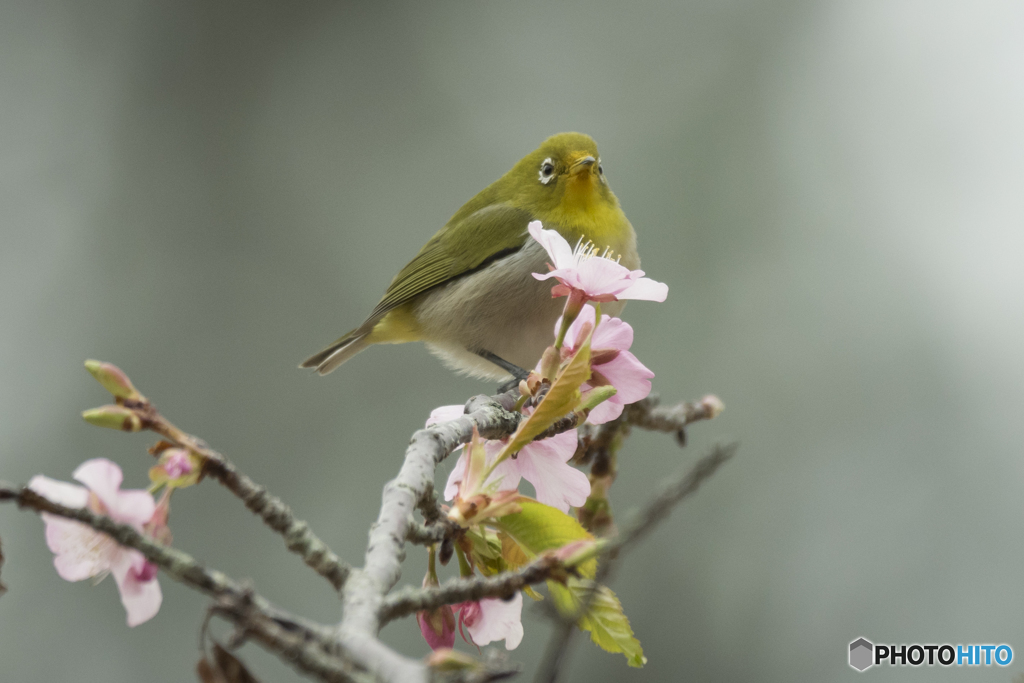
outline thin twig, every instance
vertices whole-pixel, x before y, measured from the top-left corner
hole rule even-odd
[[[204,454],[207,458],[204,470],[240,498],[249,509],[261,517],[268,526],[284,538],[287,548],[300,556],[307,565],[330,582],[336,590],[341,590],[352,567],[341,560],[311,529],[308,523],[295,517],[290,507],[239,471],[232,463],[218,454],[215,460]]]
[[[711,477],[723,464],[733,457],[738,447],[737,442],[724,445],[715,445],[710,453],[700,459],[684,474],[677,474],[660,486],[654,497],[638,509],[627,514],[618,534],[604,549],[604,553],[610,555],[611,559],[602,566],[598,573],[598,581],[610,575],[617,554],[635,544],[647,536],[660,521],[667,517],[675,506],[697,491],[701,484]]]
[[[431,545],[443,542],[457,533],[462,529],[458,525],[445,519],[446,520],[440,520],[432,524],[423,524],[416,522],[411,522],[406,536],[407,541],[414,544],[423,545]]]
[[[466,601],[475,601],[485,598],[510,597],[526,586],[542,582],[559,572],[567,571],[563,564],[551,556],[543,556],[515,571],[503,572],[494,576],[452,579],[440,586],[423,588],[408,586],[387,596],[381,606],[381,622],[385,623],[420,610],[429,610],[447,604],[454,604]]]
[[[534,683],[556,683],[568,659],[572,639],[575,632],[574,624],[588,609],[598,587],[607,581],[622,551],[640,541],[663,519],[670,513],[673,507],[692,494],[723,464],[734,455],[738,445],[734,443],[725,446],[716,445],[711,452],[682,475],[677,475],[661,486],[655,496],[641,508],[628,515],[618,534],[601,552],[610,558],[601,565],[590,591],[582,599],[576,614],[568,615],[559,615],[540,664],[535,675]]]
[[[417,611],[433,609],[443,605],[487,598],[506,597],[526,586],[541,582],[572,569],[547,554],[515,571],[504,572],[495,576],[452,579],[440,586],[418,588],[407,586],[387,596],[382,603],[380,616],[382,624]],[[629,515],[627,523],[616,536],[603,541],[597,553],[599,557],[611,557],[642,539],[674,506],[691,494],[735,452],[735,444],[717,448],[698,463],[682,477],[677,477],[668,483],[642,508]],[[602,567],[599,580],[605,578],[615,560],[609,559]]]
[[[690,423],[714,418],[724,410],[724,405],[718,397],[709,394],[696,403],[684,402],[668,407],[659,407],[659,396],[652,394],[645,399],[625,407],[623,413],[627,421],[631,424],[644,429],[679,433]]]
[[[140,415],[144,427],[162,436],[173,444],[191,450],[203,459],[203,473],[214,478],[243,501],[247,508],[257,515],[272,529],[284,538],[287,548],[301,557],[305,563],[330,582],[336,590],[340,590],[351,568],[338,557],[312,530],[307,522],[296,518],[291,508],[243,473],[223,455],[212,449],[200,438],[183,431],[161,415],[151,403],[143,401],[123,401],[124,406],[134,410]]]

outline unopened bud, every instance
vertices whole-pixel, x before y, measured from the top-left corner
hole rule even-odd
[[[109,405],[84,411],[81,416],[89,423],[96,426],[132,432],[140,431],[143,427],[141,419],[133,410],[119,405]]]
[[[541,363],[541,374],[544,379],[553,380],[557,374],[560,361],[560,352],[553,346],[549,346],[545,350],[542,356]]]
[[[614,386],[608,385],[604,385],[595,388],[587,392],[583,395],[581,405],[577,408],[577,412],[589,411],[596,407],[596,406],[614,396],[617,392]]]
[[[115,365],[97,360],[87,360],[84,365],[97,381],[115,397],[128,400],[144,400],[143,396],[137,391],[125,373]]]
[[[712,419],[718,416],[725,408],[724,404],[716,395],[708,395],[701,399],[701,404],[708,413],[708,418]]]
[[[454,553],[454,543],[451,537],[447,537],[442,541],[438,555],[438,559],[442,566],[446,566],[451,559]]]

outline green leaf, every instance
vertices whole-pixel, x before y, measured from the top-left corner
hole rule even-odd
[[[529,563],[530,559],[518,543],[505,533],[499,534],[501,541],[501,551],[502,557],[506,565],[510,569],[517,569]]]
[[[504,570],[515,570],[529,563],[530,558],[517,542],[504,532],[499,534],[501,542],[501,556],[505,566]],[[543,596],[530,586],[524,586],[522,590],[530,597],[535,600],[542,600]]]
[[[557,509],[530,499],[520,500],[521,511],[503,516],[490,523],[506,534],[531,558],[548,550],[555,550],[573,541],[594,538],[580,524],[575,518]],[[595,559],[580,564],[579,571],[583,576],[591,577],[595,576],[597,563]]]
[[[621,604],[614,592],[606,586],[600,586],[592,594],[588,583],[571,577],[567,586],[548,580],[548,587],[555,605],[563,615],[572,616],[580,611],[584,599],[590,599],[588,611],[576,623],[582,630],[590,632],[592,641],[607,652],[621,653],[625,656],[630,667],[642,667],[647,661],[640,643],[635,637],[628,619],[624,614]]]
[[[500,461],[517,452],[530,443],[557,420],[577,408],[581,399],[580,386],[590,378],[590,343],[592,331],[581,341],[578,350],[562,370],[541,402],[536,408],[519,426],[496,460]]]
[[[502,557],[502,543],[497,534],[482,527],[477,527],[466,532],[466,537],[472,545],[471,555],[475,564],[485,576],[491,576],[505,570]]]

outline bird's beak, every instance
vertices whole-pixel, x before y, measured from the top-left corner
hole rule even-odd
[[[582,173],[591,169],[596,162],[595,157],[587,155],[581,158],[572,163],[569,170],[571,176],[575,177]]]

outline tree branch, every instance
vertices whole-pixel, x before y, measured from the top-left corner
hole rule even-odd
[[[385,595],[399,580],[405,544],[412,522],[412,514],[428,491],[432,491],[435,467],[458,446],[469,442],[475,428],[484,438],[500,438],[514,432],[521,417],[502,406],[502,398],[513,396],[513,392],[493,398],[478,395],[466,404],[467,414],[452,421],[436,424],[415,433],[407,449],[404,462],[396,478],[385,485],[379,518],[371,529],[364,567],[352,571],[343,589],[343,617],[339,628],[340,640],[359,665],[383,680],[407,683],[426,683],[430,675],[424,664],[401,656],[376,639],[381,625],[380,611]]]
[[[682,474],[678,474],[661,486],[653,498],[640,509],[627,516],[627,520],[616,537],[602,549],[602,554],[610,558],[601,566],[593,583],[594,588],[607,581],[621,552],[640,541],[663,519],[668,516],[673,507],[692,494],[727,461],[735,454],[738,444],[734,443],[723,446],[717,444],[711,452],[700,460],[689,470]],[[581,601],[581,607],[577,614],[566,616],[554,613],[558,618],[541,663],[535,675],[534,683],[556,683],[567,660],[575,622],[586,612],[593,597],[593,591]]]
[[[261,518],[265,524],[284,538],[287,548],[301,557],[305,563],[330,582],[336,590],[340,590],[351,568],[338,557],[311,529],[307,522],[297,519],[289,506],[240,471],[224,456],[211,448],[200,438],[183,431],[161,415],[146,398],[137,399],[119,399],[121,405],[134,411],[140,418],[141,426],[162,436],[172,444],[192,451],[203,459],[203,474],[211,476],[242,500],[245,506]]]
[[[497,680],[513,673],[505,663],[492,661],[455,671],[429,668],[425,661],[406,658],[378,640],[379,628],[391,619],[435,606],[490,597],[507,597],[523,587],[549,579],[564,580],[574,567],[548,553],[516,571],[490,577],[451,581],[440,587],[421,589],[409,587],[387,596],[400,578],[405,543],[442,544],[442,556],[460,530],[449,522],[432,486],[437,465],[455,449],[471,440],[475,430],[486,439],[500,439],[513,434],[524,416],[513,410],[519,394],[515,390],[494,397],[478,396],[467,402],[465,416],[414,433],[396,478],[385,485],[378,519],[371,529],[363,567],[356,570],[342,562],[287,505],[238,470],[229,460],[202,441],[171,424],[123,378],[116,376],[119,370],[99,367],[89,369],[117,398],[127,430],[150,429],[176,446],[188,449],[203,460],[202,473],[218,480],[285,540],[287,546],[342,593],[343,617],[336,629],[295,617],[276,608],[245,585],[216,570],[207,569],[186,553],[157,543],[137,530],[85,509],[68,508],[52,502],[29,489],[0,485],[0,501],[15,501],[21,507],[76,520],[139,552],[176,580],[215,598],[211,612],[231,620],[239,630],[238,642],[250,637],[303,672],[331,682],[444,683]],[[680,433],[687,423],[715,416],[722,403],[710,396],[699,403],[658,408],[656,397],[626,408],[619,419],[602,427],[580,426],[583,449],[601,449],[632,426]],[[601,541],[594,554],[606,555],[623,549],[643,536],[680,500],[694,491],[733,452],[703,459],[690,475],[667,487],[614,539]],[[574,428],[583,416],[572,414],[564,416],[537,438],[545,438]],[[601,581],[613,563],[609,559],[596,577]],[[423,515],[424,524],[413,520],[416,509]],[[564,618],[567,627],[577,620]],[[97,416],[110,422],[110,414]]]
[[[659,407],[660,397],[655,393],[640,401],[626,406],[623,412],[625,420],[630,424],[644,429],[679,433],[690,423],[714,418],[724,410],[724,405],[719,398],[713,395],[708,395],[696,403],[684,402],[668,407]]]
[[[560,573],[571,572],[573,567],[545,554],[517,571],[500,573],[496,576],[452,579],[440,586],[419,588],[407,586],[385,598],[381,605],[380,620],[384,623],[417,611],[433,609],[443,605],[485,598],[507,597],[523,587],[545,581]],[[615,556],[640,540],[680,502],[690,495],[736,452],[736,444],[718,446],[707,456],[698,461],[685,475],[677,476],[664,485],[653,498],[642,507],[629,515],[626,523],[615,537],[601,540],[597,553],[599,557]],[[603,566],[597,580],[603,580],[614,561],[610,559]]]
[[[262,518],[267,525],[283,537],[289,550],[299,555],[307,565],[330,582],[336,590],[341,590],[351,570],[350,566],[344,562],[313,532],[307,522],[296,518],[291,508],[241,472],[229,461],[218,453],[210,451],[203,456],[207,458],[204,471],[212,476],[242,500],[248,508]],[[210,454],[215,454],[217,458],[210,458]]]
[[[380,618],[383,623],[422,610],[429,610],[444,605],[487,598],[508,597],[526,586],[539,583],[566,569],[565,564],[550,556],[543,556],[516,571],[504,572],[495,576],[451,579],[441,586],[421,588],[407,586],[387,596],[381,606]]]
[[[19,507],[75,520],[109,536],[119,544],[137,550],[172,578],[215,598],[217,612],[231,618],[241,630],[251,635],[269,650],[278,654],[302,671],[320,676],[323,680],[362,683],[370,680],[345,660],[329,652],[338,649],[328,627],[317,625],[311,628],[305,620],[294,618],[272,606],[268,601],[219,571],[206,568],[189,555],[172,547],[160,545],[128,525],[120,524],[105,516],[96,514],[86,508],[71,508],[52,502],[31,489],[0,484],[0,502],[16,502]]]

